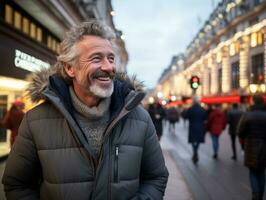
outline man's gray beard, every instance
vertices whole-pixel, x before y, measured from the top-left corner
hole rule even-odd
[[[89,87],[91,93],[100,98],[107,98],[111,96],[113,92],[114,88],[114,83],[112,82],[110,86],[108,88],[104,88],[98,85],[99,84],[94,84]]]

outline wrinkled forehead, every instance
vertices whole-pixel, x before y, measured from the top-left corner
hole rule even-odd
[[[79,51],[84,52],[84,51],[90,53],[99,51],[102,52],[110,54],[114,54],[115,50],[114,43],[111,41],[107,39],[99,37],[100,36],[84,36],[77,44]]]

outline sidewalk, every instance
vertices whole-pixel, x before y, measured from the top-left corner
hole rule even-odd
[[[165,150],[163,151],[166,164],[167,167],[169,172],[169,177],[167,186],[165,194],[164,200],[191,200],[193,199],[191,194],[184,180],[175,163],[167,150]]]
[[[173,146],[173,143],[169,142],[167,128],[164,128],[164,133],[162,137],[160,142],[163,152],[167,168],[168,168],[169,174],[168,182],[165,194],[164,200],[193,200],[193,198],[192,194],[189,189],[185,180],[172,157],[171,156],[169,152],[175,148],[175,146]]]

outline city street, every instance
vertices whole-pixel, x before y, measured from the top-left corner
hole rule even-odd
[[[214,160],[212,157],[212,144],[209,136],[207,133],[205,144],[200,145],[199,156],[199,161],[196,165],[191,161],[192,152],[192,148],[187,142],[187,127],[184,127],[183,123],[178,123],[176,129],[176,135],[169,135],[166,130],[161,142],[164,149],[168,149],[175,161],[188,186],[188,187],[192,194],[194,199],[201,200],[207,200],[211,199],[220,200],[237,199],[242,200],[251,199],[251,195],[248,177],[248,170],[243,165],[243,154],[240,150],[240,146],[238,144],[238,161],[231,160],[231,146],[229,136],[226,130],[220,137],[220,151],[218,160]]]

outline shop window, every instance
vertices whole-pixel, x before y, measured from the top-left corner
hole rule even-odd
[[[42,29],[41,28],[37,28],[37,41],[41,42],[42,40]]]
[[[36,36],[36,25],[34,23],[30,23],[30,37],[34,38],[35,40]]]
[[[20,30],[21,30],[21,18],[22,18],[20,13],[16,11],[15,10],[14,17],[14,27]]]
[[[264,83],[264,58],[263,54],[260,54],[252,56],[251,61],[252,61],[251,72],[251,83],[254,84],[260,84]]]
[[[11,6],[7,5],[5,5],[5,22],[7,22],[9,24],[13,24],[13,10]]]
[[[240,75],[239,70],[239,61],[232,63],[231,68],[231,83],[232,89],[238,89],[239,87],[239,79]]]
[[[29,34],[29,20],[27,18],[23,17],[23,21],[22,24],[23,22],[22,30],[24,33]]]

